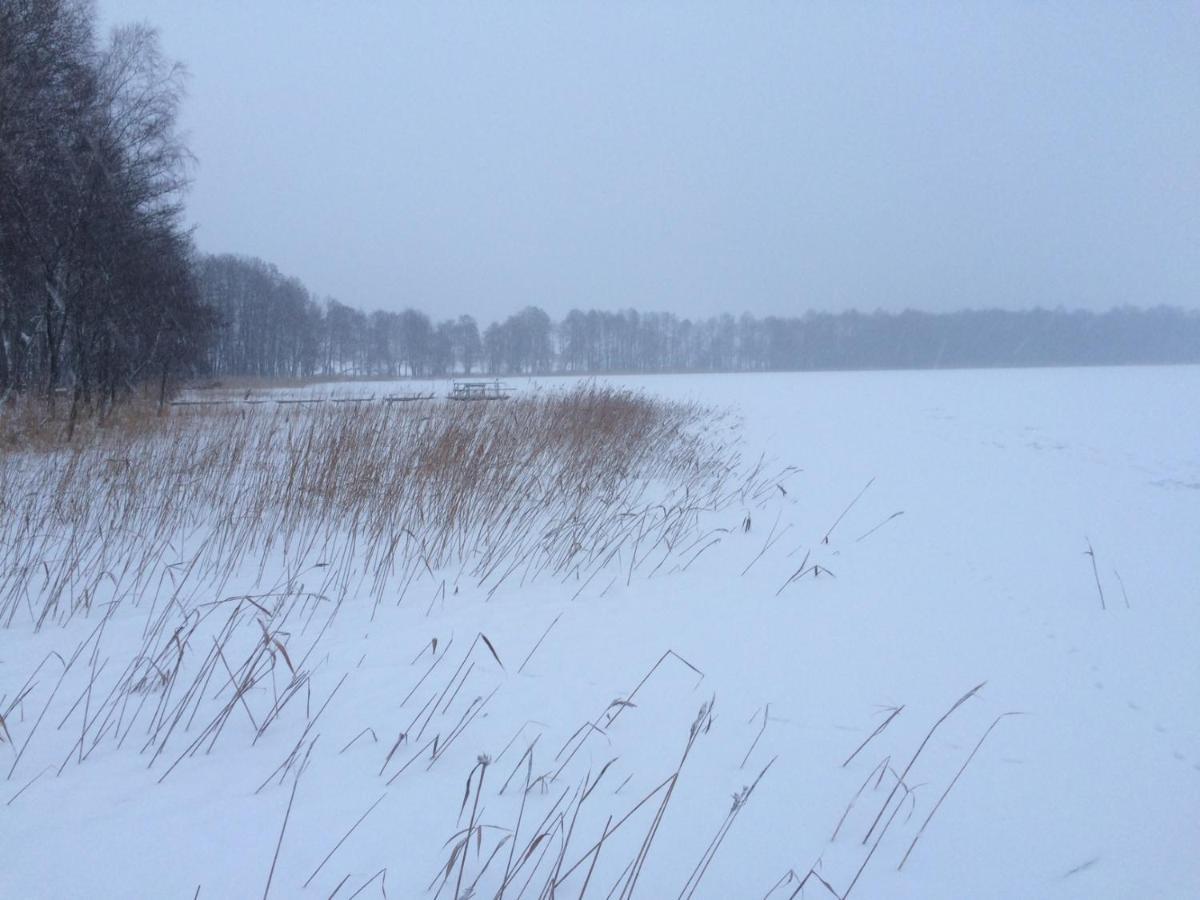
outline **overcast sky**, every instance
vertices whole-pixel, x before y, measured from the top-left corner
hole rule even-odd
[[[557,316],[574,306],[710,313],[799,314],[806,310],[1063,306],[1102,309],[1121,304],[1200,306],[1200,3],[798,3],[502,2],[475,4],[273,0],[97,0],[103,24],[145,19],[160,28],[165,50],[192,71],[184,124],[199,162],[189,206],[201,250],[259,255],[322,294],[368,309],[416,306],[438,317],[468,311],[486,320],[535,303]]]

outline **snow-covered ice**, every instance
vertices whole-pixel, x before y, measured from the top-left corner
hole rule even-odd
[[[466,853],[464,891],[499,846],[476,896],[494,896],[505,858],[569,805],[581,784],[595,785],[582,809],[535,849],[545,874],[572,828],[560,874],[584,858],[558,895],[578,897],[596,839],[676,770],[699,710],[706,710],[632,894],[649,898],[681,898],[740,792],[770,764],[702,873],[695,897],[788,898],[811,867],[840,894],[869,899],[1200,897],[1200,387],[1200,367],[1151,368],[661,376],[604,379],[658,396],[692,399],[735,411],[743,458],[799,467],[776,492],[705,521],[716,541],[678,571],[599,578],[581,590],[551,579],[436,597],[431,580],[397,606],[347,600],[313,653],[309,718],[325,707],[307,734],[304,714],[255,743],[249,722],[230,720],[231,736],[170,770],[133,745],[105,746],[78,762],[66,696],[22,749],[59,670],[45,666],[29,703],[6,713],[11,742],[0,744],[1,897],[263,897],[311,897],[348,896],[374,878],[359,897],[433,897],[468,821],[487,825]],[[0,712],[7,709],[49,650],[66,655],[96,626],[97,618],[37,631],[22,623],[0,632]],[[659,792],[602,845],[587,896],[618,896],[664,793]],[[436,761],[406,743],[386,762],[395,739],[422,716],[427,692],[459,735]],[[307,763],[300,778],[269,778],[302,739]],[[114,614],[111,633],[140,635],[144,611]],[[554,390],[570,379],[510,380],[522,390]],[[461,660],[467,675],[455,695],[438,693]],[[457,856],[440,897],[453,897],[462,858]],[[437,638],[442,668],[422,684]],[[797,897],[831,896],[814,877]],[[956,700],[982,683],[973,694],[921,743]],[[528,794],[520,755],[534,742]],[[532,858],[503,896],[520,896]],[[490,759],[473,813],[480,755]],[[625,706],[636,686],[667,651],[672,651]],[[847,765],[850,754],[902,707]]]

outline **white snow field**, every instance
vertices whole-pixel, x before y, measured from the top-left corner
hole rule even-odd
[[[732,412],[707,426],[740,443],[728,501],[698,512],[671,549],[622,538],[585,579],[520,571],[502,580],[461,577],[458,565],[389,575],[377,596],[365,578],[252,552],[232,573],[189,580],[188,553],[204,535],[183,533],[142,578],[141,597],[106,607],[100,584],[88,610],[36,624],[39,601],[54,583],[56,560],[25,557],[25,569],[3,573],[7,592],[20,580],[19,605],[0,631],[0,898],[502,897],[785,898],[1200,898],[1200,368],[1152,368],[674,376],[602,379],[652,396],[696,401]],[[413,385],[339,385],[307,394],[415,391]],[[6,491],[46,457],[9,457]],[[7,558],[26,534],[5,498]],[[655,483],[645,485],[638,528],[652,533]],[[543,395],[571,380],[509,381]],[[167,622],[156,644],[143,638],[157,621]],[[229,686],[269,670],[243,693]],[[114,570],[103,584],[134,578]]]

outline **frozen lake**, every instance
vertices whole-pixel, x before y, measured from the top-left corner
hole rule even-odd
[[[541,734],[533,775],[556,773],[579,725],[629,693],[668,649],[704,675],[669,657],[605,733],[580,744],[564,774],[527,793],[524,831],[551,812],[558,795],[615,760],[577,827],[591,834],[618,820],[676,768],[699,706],[715,697],[706,733],[695,742],[633,894],[649,898],[684,896],[736,793],[771,763],[703,874],[695,897],[789,897],[812,866],[841,894],[864,898],[1099,898],[1200,896],[1200,415],[1200,367],[658,376],[598,379],[666,398],[695,400],[733,411],[744,461],[798,467],[768,501],[729,509],[709,523],[719,540],[682,571],[599,579],[577,592],[551,580],[504,586],[489,599],[469,587],[431,606],[432,588],[371,620],[370,604],[348,601],[324,640],[329,662],[312,677],[314,707],[349,673],[326,713],[280,849],[271,896],[329,896],[346,875],[342,897],[386,867],[387,897],[433,896],[461,817],[465,783],[479,753],[500,760],[488,774],[478,820],[496,827],[469,856],[466,884],[517,817],[520,797],[497,793],[526,743]],[[110,751],[20,788],[48,767],[57,770],[72,741],[38,737],[3,790],[0,826],[8,862],[0,870],[0,897],[193,897],[261,896],[290,792],[285,784],[254,794],[299,736],[298,731],[250,745],[232,740],[183,765],[160,785],[133,748]],[[505,668],[481,658],[462,696],[497,694],[438,767],[417,766],[389,786],[377,775],[392,740],[417,711],[401,703],[428,665],[417,659],[432,637],[466,643],[479,631],[489,636]],[[0,694],[11,699],[62,631],[0,630]],[[645,833],[649,822],[633,820],[600,856],[587,896],[606,895]],[[407,383],[308,387],[311,395],[420,390]],[[382,799],[306,891],[301,885],[358,817]],[[507,379],[520,390],[554,390],[572,379]],[[957,699],[982,683],[920,749],[924,738]],[[35,710],[9,722],[18,748]],[[831,896],[812,878],[801,897]],[[578,896],[579,880],[564,883],[562,896]],[[382,896],[379,879],[358,896]]]

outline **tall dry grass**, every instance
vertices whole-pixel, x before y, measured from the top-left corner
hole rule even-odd
[[[315,696],[312,675],[322,637],[346,604],[402,603],[416,583],[432,586],[442,601],[466,585],[490,597],[500,587],[553,577],[581,592],[600,572],[627,579],[691,561],[715,540],[700,527],[703,513],[773,492],[760,466],[742,467],[725,417],[696,405],[658,402],[624,391],[588,387],[488,404],[444,403],[193,406],[77,431],[68,444],[43,430],[0,451],[0,629],[73,629],[27,675],[0,683],[0,713],[13,754],[6,778],[30,777],[9,802],[47,772],[82,763],[100,746],[126,747],[144,755],[161,781],[188,757],[210,752],[231,730],[254,743],[284,718],[301,731],[290,752],[261,787],[298,775],[309,755],[320,715],[346,678]],[[459,697],[483,649],[500,658],[481,633],[449,680],[439,686],[402,734],[422,750],[403,763],[402,772],[430,750],[429,766],[442,757],[494,696]],[[1,430],[14,436],[30,423],[8,418]],[[451,648],[434,644],[429,676]]]
[[[585,387],[572,392],[525,397],[500,404],[354,404],[182,407],[167,418],[139,416],[131,426],[94,429],[55,449],[34,442],[5,448],[0,465],[0,625],[63,623],[101,603],[153,604],[167,571],[178,594],[217,591],[250,560],[257,560],[264,580],[275,576],[272,559],[292,574],[318,567],[317,592],[341,596],[354,587],[376,601],[399,600],[412,580],[422,574],[494,587],[544,574],[581,580],[618,561],[632,570],[665,557],[684,543],[702,511],[721,507],[755,487],[754,480],[738,479],[736,451],[713,437],[722,417],[695,405],[663,403],[621,391]]]

